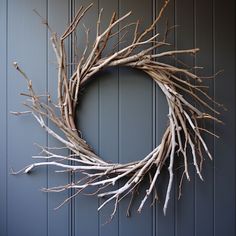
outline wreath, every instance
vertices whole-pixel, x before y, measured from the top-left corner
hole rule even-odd
[[[44,21],[51,33],[51,40],[58,64],[58,102],[54,103],[47,94],[47,101],[35,92],[31,81],[15,61],[15,67],[27,81],[28,87],[27,101],[24,105],[30,109],[26,112],[15,112],[16,115],[28,113],[32,114],[44,130],[53,137],[58,140],[70,151],[69,155],[57,155],[56,148],[40,147],[42,151],[40,155],[34,157],[43,159],[42,161],[31,164],[16,172],[12,171],[13,174],[22,173],[28,173],[38,166],[55,166],[72,173],[78,172],[82,173],[79,180],[61,186],[51,187],[43,190],[51,192],[59,192],[74,189],[74,194],[65,200],[60,206],[89,187],[96,187],[96,192],[90,192],[98,197],[106,197],[98,209],[103,208],[109,202],[114,201],[114,208],[110,218],[114,216],[119,202],[129,194],[133,200],[133,194],[147,176],[150,182],[137,211],[141,211],[147,199],[151,194],[154,200],[157,196],[156,184],[164,165],[168,165],[169,179],[165,196],[163,211],[165,215],[173,182],[173,167],[178,155],[183,157],[184,169],[180,184],[185,176],[190,181],[188,166],[192,161],[197,174],[202,181],[201,170],[205,152],[210,159],[213,159],[203,138],[203,132],[216,135],[202,126],[202,120],[210,120],[221,122],[216,116],[220,113],[213,107],[222,105],[215,102],[206,92],[206,86],[202,85],[204,78],[197,76],[195,72],[183,66],[177,66],[162,62],[162,58],[175,57],[179,54],[194,54],[200,49],[174,50],[165,50],[170,45],[166,41],[169,28],[162,38],[159,33],[151,35],[162,15],[169,1],[166,0],[156,19],[147,29],[139,33],[139,22],[128,24],[117,30],[117,25],[130,16],[131,11],[118,19],[114,12],[105,31],[101,31],[100,26],[102,11],[98,15],[96,37],[91,49],[88,42],[89,30],[84,25],[87,43],[73,73],[69,75],[67,68],[69,63],[66,54],[65,40],[73,34],[84,15],[91,8],[92,4],[86,8],[80,7],[74,18],[63,34],[59,37],[51,29],[46,21]],[[96,80],[96,73],[107,67],[123,66],[135,68],[146,73],[160,88],[166,98],[169,110],[168,115],[168,125],[162,137],[160,144],[141,160],[123,164],[106,162],[96,154],[83,138],[75,123],[76,109],[80,91],[90,80]],[[110,39],[122,33],[134,25],[132,41],[129,45],[118,49],[110,54],[104,52]],[[58,130],[50,128],[47,124],[47,119],[55,124]],[[164,48],[163,52],[156,53],[158,48]],[[111,189],[120,180],[120,184]]]

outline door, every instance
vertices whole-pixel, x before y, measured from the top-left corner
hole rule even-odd
[[[33,12],[35,8],[42,16],[47,18],[51,27],[60,34],[81,5],[86,6],[90,3],[84,0],[0,0],[0,54],[2,59],[0,65],[1,76],[0,85],[0,146],[1,154],[0,177],[0,236],[47,236],[99,236],[111,235],[164,236],[189,236],[193,235],[210,236],[235,236],[235,4],[234,0],[223,1],[217,0],[171,0],[164,17],[156,30],[163,32],[168,17],[168,25],[175,25],[168,39],[178,49],[199,47],[202,51],[195,57],[184,57],[180,59],[189,64],[205,67],[199,73],[204,76],[211,75],[222,69],[225,70],[214,80],[208,80],[209,94],[229,109],[221,114],[225,125],[207,124],[220,135],[220,139],[205,136],[214,157],[213,161],[206,159],[203,168],[204,183],[196,176],[193,166],[189,166],[191,173],[191,182],[184,181],[182,196],[178,201],[178,187],[182,172],[181,167],[175,170],[175,182],[166,216],[162,212],[164,194],[166,189],[167,172],[160,177],[159,202],[152,208],[150,199],[141,215],[136,212],[140,197],[133,204],[131,217],[126,217],[126,210],[130,199],[125,199],[119,206],[118,211],[111,223],[106,223],[112,210],[112,205],[101,211],[96,211],[100,202],[97,198],[81,195],[58,210],[54,210],[71,192],[57,194],[40,192],[41,187],[53,186],[68,182],[72,176],[55,173],[53,168],[39,168],[30,175],[13,176],[9,174],[10,168],[19,169],[32,162],[31,156],[37,154],[38,150],[32,143],[48,146],[61,145],[44,133],[37,124],[29,116],[17,117],[11,115],[10,111],[21,111],[25,108],[20,104],[24,99],[18,94],[26,90],[26,86],[12,66],[13,61],[18,61],[33,81],[35,88],[42,93],[54,94],[57,88],[55,58],[49,40],[49,32],[41,23],[41,19]],[[127,162],[133,160],[139,160],[159,143],[167,122],[167,105],[159,88],[141,72],[125,68],[112,68],[99,74],[99,80],[91,83],[81,95],[82,99],[78,107],[78,121],[83,135],[102,158],[114,162]],[[96,18],[103,7],[102,28],[107,24],[114,10],[120,16],[132,9],[131,20],[141,19],[142,29],[151,23],[157,14],[163,2],[159,0],[94,0],[94,5],[82,22],[91,30],[90,37],[94,38]],[[80,28],[78,35],[82,46],[85,39]]]

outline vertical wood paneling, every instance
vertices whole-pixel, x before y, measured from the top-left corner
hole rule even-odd
[[[188,183],[188,181],[184,180],[183,187],[182,196],[180,200],[177,200],[176,213],[176,235],[181,236],[190,236],[195,234],[195,206],[194,175],[195,171],[194,170],[193,165],[189,164],[189,170],[191,179],[191,183]],[[176,45],[177,49],[181,49],[192,48],[194,47],[194,0],[176,0],[176,15],[175,24],[179,26],[176,29]],[[187,63],[189,66],[193,66],[194,62],[190,55],[186,55],[177,58]],[[178,187],[183,170],[181,167],[177,172],[177,177],[176,190],[178,193]],[[189,151],[189,157],[191,154]],[[178,197],[178,194],[175,195]],[[188,163],[192,163],[191,161]]]
[[[60,194],[48,193],[48,236],[52,236],[56,235],[65,236],[70,235],[71,231],[71,219],[70,204],[66,204],[58,210],[53,209],[63,202],[65,198],[69,197],[69,192],[65,192]],[[68,24],[69,18],[70,4],[69,6],[70,1],[58,0],[48,0],[48,21],[50,26],[54,31],[58,33],[58,37],[63,33]],[[48,92],[51,96],[54,102],[57,98],[57,70],[56,59],[51,43],[49,33],[48,38]],[[61,185],[62,183],[67,184],[70,180],[69,176],[65,173],[55,173],[56,168],[48,167],[48,185],[49,187]],[[60,147],[61,143],[50,136],[48,136],[48,146],[53,147]],[[66,154],[69,152],[65,149],[60,151],[61,155],[62,153]],[[50,127],[58,131],[53,124],[49,123]]]
[[[96,80],[87,85],[86,89],[81,92],[81,99],[78,110],[78,126],[82,133],[82,135],[94,149],[98,154],[99,148],[99,86],[98,80]],[[98,205],[98,199],[93,196],[87,196],[79,195],[75,201],[75,235],[99,235],[99,215],[97,211]],[[95,38],[96,28],[96,23],[98,15],[98,2],[99,1],[95,0],[93,6],[86,14],[86,15],[81,22],[77,35],[78,35],[79,48],[81,53],[83,52],[85,44],[85,39],[84,28],[82,24],[83,22],[86,27],[90,29],[89,39],[90,47],[92,46],[93,40]],[[75,0],[75,6],[77,10],[81,5],[85,7],[89,5],[91,1],[79,0]]]
[[[11,111],[21,111],[27,109],[20,104],[26,99],[19,96],[19,93],[23,91],[28,92],[26,82],[12,66],[13,61],[18,61],[20,65],[32,80],[37,91],[41,94],[45,94],[46,86],[46,31],[33,11],[33,9],[37,9],[44,17],[46,14],[46,0],[34,0],[30,1],[24,0],[20,1],[10,0],[8,2],[8,62],[8,87],[7,91],[8,107],[7,113],[8,123],[8,147],[8,173],[11,167],[19,169],[32,162],[31,157],[37,151],[33,143],[36,142],[42,145],[46,145],[46,134],[30,116],[22,117],[16,117],[8,113]],[[32,173],[31,176],[23,175],[14,176],[8,175],[8,213],[7,224],[9,236],[18,235],[24,235],[28,236],[33,235],[38,236],[47,235],[47,195],[38,190],[47,185],[47,177],[45,169],[43,168]]]
[[[203,183],[196,174],[195,203],[195,234],[200,236],[203,235],[214,235],[214,202],[213,198],[214,190],[214,162],[209,160],[209,159],[206,155],[202,174],[204,179]],[[196,57],[196,65],[205,67],[203,70],[197,70],[198,75],[202,76],[206,76],[214,74],[213,67],[213,10],[213,1],[196,0],[195,3],[195,40],[196,38],[195,47],[201,48],[199,52]],[[208,144],[209,149],[214,158],[214,137],[209,135],[205,135],[204,139]],[[214,94],[214,80],[210,79],[211,80],[207,80],[205,84],[209,86],[209,93],[213,98]],[[214,122],[208,121],[204,125],[213,131],[214,127]]]
[[[215,83],[215,96],[217,100],[224,104],[228,108],[228,112],[223,112],[221,117],[226,124],[222,126],[216,125],[216,132],[220,134],[221,138],[215,141],[215,236],[226,235],[235,235],[235,157],[235,0],[230,0],[226,2],[216,0],[214,4],[214,27],[215,33],[214,37],[215,55],[215,70],[218,71],[223,68],[224,72],[219,76]]]
[[[152,95],[152,80],[146,75],[138,71],[128,68],[120,68],[119,77],[119,159],[121,163],[124,163],[141,159],[152,150]],[[129,218],[125,217],[127,208],[129,202],[129,198],[125,199],[120,205],[119,226],[119,236],[132,235],[152,235],[152,216],[151,199],[148,199],[143,210],[141,215],[137,214],[137,210],[143,195],[148,185],[142,185],[139,189],[139,194],[132,207],[132,217]],[[140,26],[140,31],[144,30],[147,26],[151,24],[152,18],[152,1],[147,1],[141,0],[133,2],[132,0],[119,0],[119,15],[122,16],[132,9],[132,14],[126,22],[136,21],[137,19],[141,19]],[[132,33],[130,37],[128,40],[132,40]],[[121,48],[126,44],[123,44],[119,46]],[[125,25],[124,21],[121,25]]]
[[[1,113],[0,124],[0,154],[1,158],[0,173],[0,235],[7,235],[7,178],[7,152],[6,148],[7,142],[6,144],[7,130],[7,118],[6,116],[7,98],[6,88],[7,84],[7,68],[6,70],[7,62],[6,60],[7,56],[7,1],[5,0],[0,2],[0,54],[2,58],[0,65],[1,76],[0,93],[0,109]]]
[[[129,235],[208,236],[235,235],[235,4],[234,0],[223,1],[217,0],[172,0],[157,30],[163,33],[167,17],[170,25],[178,25],[167,40],[180,49],[198,47],[202,50],[196,57],[196,64],[206,68],[196,73],[205,77],[224,68],[223,73],[217,77],[216,81],[211,80],[207,82],[210,94],[227,107],[229,111],[221,113],[225,125],[215,125],[215,131],[221,138],[216,140],[206,134],[205,139],[214,155],[213,163],[206,158],[203,169],[204,182],[199,181],[190,162],[191,182],[184,181],[182,198],[177,201],[179,180],[182,173],[181,167],[176,172],[176,178],[167,212],[167,216],[163,216],[162,210],[168,178],[168,171],[160,176],[161,185],[158,190],[160,199],[154,211],[150,206],[152,198],[146,204],[141,215],[136,212],[147,186],[141,186],[138,198],[133,204],[131,218],[125,217],[129,198],[120,204],[118,211],[112,222],[108,224],[104,224],[109,217],[114,205],[109,205],[98,213],[99,200],[95,197],[79,196],[71,203],[56,211],[52,209],[61,203],[71,192],[59,194],[47,194],[39,191],[40,187],[53,186],[70,181],[71,177],[66,174],[55,174],[53,168],[40,168],[32,172],[31,176],[23,175],[15,176],[9,175],[9,168],[19,169],[32,162],[31,157],[39,151],[32,145],[34,141],[42,145],[61,146],[58,142],[47,136],[30,116],[18,117],[11,116],[9,111],[21,111],[25,108],[19,103],[25,100],[17,94],[26,90],[26,83],[12,67],[12,61],[17,61],[33,81],[34,86],[39,93],[49,92],[56,99],[57,84],[55,58],[50,45],[47,29],[40,23],[40,19],[31,10],[36,9],[43,17],[47,17],[51,27],[60,34],[64,29],[71,15],[82,5],[86,7],[91,2],[83,0],[72,0],[68,1],[58,0],[1,0],[0,5],[0,54],[3,59],[0,64],[1,77],[0,88],[0,150],[1,154],[0,177],[0,236],[27,235],[44,236],[107,235],[124,236]],[[97,80],[89,83],[80,95],[80,102],[77,112],[80,128],[83,136],[99,155],[107,161],[123,163],[140,159],[152,150],[152,146],[158,145],[167,121],[167,105],[163,95],[147,76],[139,71],[126,68],[111,68],[98,74]],[[143,30],[147,26],[163,4],[163,0],[118,0],[114,1],[104,0],[96,0],[93,7],[80,24],[78,29],[79,55],[85,46],[85,37],[83,23],[90,29],[90,47],[95,37],[96,23],[99,10],[104,7],[101,27],[104,28],[109,21],[113,10],[121,16],[132,10],[129,22],[141,19],[140,25]],[[194,65],[194,57],[178,57],[188,64]],[[204,125],[213,129],[215,124],[209,122]],[[126,43],[118,45],[121,49]],[[115,37],[113,44],[119,39]]]

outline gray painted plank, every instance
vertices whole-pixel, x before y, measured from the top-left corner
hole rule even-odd
[[[107,69],[99,74],[99,155],[105,160],[109,162],[118,163],[119,161],[119,155],[118,150],[119,146],[118,138],[119,140],[118,124],[119,114],[118,116],[119,109],[118,105],[119,93],[119,76],[118,67]],[[107,224],[105,223],[108,221],[113,210],[113,205],[111,204],[103,208],[99,214],[100,220],[100,235],[104,236],[111,235],[118,236],[119,232],[118,226],[119,226],[118,222],[119,208],[117,213],[111,222]],[[113,12],[118,13],[118,1],[115,2],[107,0],[99,0],[99,9],[103,8],[103,15],[101,25],[101,29],[104,30],[109,23]],[[104,55],[111,52],[113,45],[116,45],[118,41],[118,35],[108,44],[108,48],[104,51]],[[104,199],[100,199],[100,205]]]
[[[177,200],[176,211],[176,235],[181,236],[189,236],[194,235],[195,231],[195,211],[194,202],[195,198],[194,193],[195,195],[194,188],[194,175],[195,171],[193,165],[189,164],[189,170],[190,174],[191,182],[189,183],[185,180],[182,187],[183,188],[181,200]],[[194,47],[194,7],[193,0],[176,0],[176,16],[175,24],[178,25],[176,32],[176,43],[177,49],[181,49],[192,48]],[[189,65],[193,65],[193,59],[189,55],[183,56],[177,58],[183,61]],[[177,177],[176,190],[178,193],[178,187],[179,183],[183,170],[184,169],[178,169],[177,173]],[[191,158],[189,163],[192,163]],[[191,156],[190,152],[189,154],[190,158]],[[179,196],[176,194],[176,198]]]
[[[214,162],[209,160],[209,159],[205,154],[205,161],[203,165],[203,169],[202,174],[204,179],[203,183],[196,174],[195,197],[195,227],[196,235],[203,236],[208,236],[214,235],[214,203],[213,199],[214,189]],[[196,55],[196,65],[205,67],[203,70],[197,70],[197,73],[201,76],[206,76],[213,75],[214,71],[213,70],[213,27],[212,29],[213,21],[213,1],[197,0],[199,1],[195,1],[195,12],[196,16],[195,19],[196,47],[200,48],[200,52]],[[208,145],[210,151],[214,158],[214,137],[208,135],[204,135],[204,139]],[[214,94],[214,80],[206,80],[205,85],[209,86],[209,93],[213,98]],[[208,121],[203,125],[213,131],[214,127],[214,122]]]
[[[168,170],[164,167],[163,171],[159,178],[157,188],[159,200],[157,203],[156,216],[156,235],[160,235],[160,236],[164,234],[169,235],[174,235],[175,225],[175,188],[174,183],[172,189],[171,196],[169,202],[166,216],[164,216],[163,211],[163,207],[165,199],[169,176]],[[166,99],[163,93],[157,85],[156,87],[156,97],[155,101],[156,115],[156,146],[159,145],[164,132],[167,127],[168,122],[168,118],[167,116],[168,112],[168,108]],[[175,14],[175,6],[174,1],[171,1],[165,11],[163,17],[159,22],[156,30],[160,33],[162,38],[165,32],[166,28],[166,21],[168,20],[169,27],[176,25],[174,20]],[[169,47],[165,47],[158,50],[159,52],[163,50],[171,50],[174,46],[175,41],[174,40],[174,30],[172,30],[167,38],[167,42],[172,44],[173,46]],[[162,6],[164,1],[156,1],[156,14],[157,16]],[[164,58],[162,62],[170,63],[174,63],[171,58]]]
[[[0,109],[1,113],[0,124],[0,158],[1,162],[0,169],[0,235],[7,235],[7,178],[7,152],[6,148],[7,126],[6,112],[7,98],[6,90],[7,82],[6,57],[7,59],[7,1],[5,0],[0,2],[0,33],[1,31],[0,38],[0,54],[2,58],[0,65],[0,69],[2,76],[0,90]]]
[[[98,80],[96,80],[87,85],[86,89],[82,91],[80,95],[81,99],[78,108],[78,126],[82,133],[82,135],[98,154],[99,150],[99,91]],[[99,218],[97,210],[98,206],[98,199],[92,195],[91,197],[87,196],[79,195],[75,201],[75,219],[74,223],[75,231],[75,235],[99,235]],[[96,29],[95,27],[97,19],[98,13],[98,1],[93,1],[94,5],[86,14],[83,20],[79,26],[79,29],[77,34],[78,38],[80,53],[83,52],[85,41],[84,29],[82,23],[84,23],[86,27],[90,29],[89,40],[90,46],[92,45],[95,35]],[[90,2],[83,0],[75,0],[75,5],[77,10],[81,5],[85,7],[89,5]]]
[[[130,68],[120,68],[119,79],[119,159],[122,164],[131,161],[141,159],[152,150],[153,139],[152,126],[152,80],[145,74]],[[142,185],[139,190],[139,194],[133,204],[132,209],[132,216],[129,218],[126,217],[126,212],[129,201],[129,198],[125,199],[120,205],[119,226],[119,235],[153,235],[152,222],[152,209],[150,206],[152,199],[148,199],[141,214],[137,214],[138,207],[148,185]],[[143,1],[141,0],[134,2],[130,0],[119,0],[119,15],[122,16],[132,9],[132,14],[126,22],[131,22],[140,19],[140,30],[144,30],[151,22],[153,16],[150,13],[152,9],[152,1]],[[131,34],[129,40],[133,39]],[[121,25],[125,25],[124,21]],[[120,47],[124,47],[123,43]]]
[[[41,24],[33,11],[35,8],[45,16],[46,4],[45,0],[38,1],[34,0],[30,1],[22,0],[21,2],[13,0],[8,0],[8,91],[8,147],[8,168],[19,169],[32,162],[31,157],[36,153],[36,149],[33,145],[34,141],[44,146],[46,143],[46,135],[36,122],[32,121],[32,117],[15,117],[9,114],[10,111],[20,111],[26,109],[20,104],[25,98],[19,97],[19,93],[23,91],[27,91],[27,87],[25,82],[15,70],[12,65],[12,61],[18,61],[32,80],[35,87],[39,93],[45,93],[46,85],[46,30]],[[38,190],[47,184],[46,175],[46,170],[42,168],[32,173],[31,176],[24,175],[20,176],[16,176],[8,175],[8,182],[8,236],[18,235],[22,235],[31,236],[29,235],[41,236],[47,234],[47,218],[46,195]]]
[[[98,87],[94,83],[87,86],[86,91],[83,95],[78,111],[79,126],[83,136],[92,147],[97,151],[98,149]],[[98,235],[98,215],[97,211],[98,205],[98,201],[96,197],[92,196],[91,197],[87,196],[79,195],[75,200],[75,235]]]
[[[222,118],[226,125],[222,126],[216,125],[216,132],[220,134],[221,138],[215,142],[215,236],[226,235],[235,235],[235,157],[235,0],[230,0],[226,2],[216,0],[214,12],[215,16],[215,20],[214,24],[215,28],[214,42],[215,50],[215,70],[224,69],[224,72],[219,76],[215,83],[215,96],[217,100],[224,104],[228,109],[228,111],[222,113]]]
[[[48,196],[48,236],[58,235],[65,236],[71,234],[71,210],[70,212],[71,204],[66,204],[58,210],[53,209],[63,202],[65,198],[69,197],[69,192],[59,193],[61,194],[49,193]],[[68,24],[69,18],[69,9],[70,11],[69,1],[57,0],[48,0],[48,21],[50,26],[59,36],[63,33],[65,29]],[[48,41],[48,91],[54,101],[56,101],[57,97],[57,67],[55,63],[56,59],[51,43],[49,34]],[[66,184],[70,181],[68,174],[64,173],[54,173],[59,168],[48,167],[48,185],[49,187],[61,185]],[[50,136],[48,138],[48,147],[60,147],[61,143]],[[63,150],[59,152],[66,155],[68,152],[67,150]],[[53,124],[49,123],[49,126],[54,129],[57,130]]]

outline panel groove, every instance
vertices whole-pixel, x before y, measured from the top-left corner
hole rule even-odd
[[[75,236],[75,199],[71,199],[73,200],[69,203],[68,212],[69,216],[68,223],[69,227],[68,228],[69,232],[69,236]],[[77,10],[75,7],[75,0],[70,0],[68,6],[68,25],[72,22]],[[73,48],[75,47],[75,39],[73,34],[71,35],[70,35],[68,40],[69,42],[68,47],[69,55],[71,63],[72,63],[75,55],[74,54]],[[76,178],[74,173],[72,174],[68,173],[68,178],[70,182],[75,182]],[[68,72],[70,75],[71,76],[75,67],[73,64],[70,65],[72,66],[69,66],[69,72]],[[73,196],[71,195],[75,194],[76,190],[72,189],[68,192],[68,196]],[[72,161],[71,160],[71,164],[77,164]]]
[[[118,66],[118,71],[117,69],[118,77],[118,105],[117,103],[118,107],[118,163],[120,163],[120,66]],[[119,203],[118,212],[118,236],[120,236],[120,216],[121,218],[120,209],[120,205]],[[120,16],[120,1],[122,0],[118,0],[118,10],[117,8],[118,14],[117,12],[118,16],[119,18]],[[120,29],[120,24],[118,24],[118,31],[119,32]],[[118,41],[120,37],[120,33],[119,33],[118,34]],[[118,182],[118,187],[120,187],[120,182]],[[118,51],[120,47],[119,48],[119,43],[118,46]]]
[[[9,59],[8,52],[8,46],[9,26],[9,15],[8,0],[6,0],[6,230],[7,236],[8,236],[8,224],[9,226],[8,219],[8,169],[9,171],[8,159],[9,155],[8,154],[8,117],[9,110],[8,105],[8,63]]]
[[[152,148],[154,149],[156,146],[156,84],[153,80],[152,82]],[[155,202],[152,207],[152,235],[155,236],[156,234],[156,202]],[[152,16],[153,23],[156,17],[156,0],[152,0],[152,10],[151,8]],[[153,31],[153,37],[156,33],[156,28],[154,28]],[[153,50],[156,54],[157,49]],[[154,194],[152,193],[153,194],[149,197],[153,197]]]
[[[178,224],[177,220],[178,214],[177,206],[178,202],[178,187],[177,189],[178,184],[177,177],[175,177],[175,187],[174,192],[175,190],[174,207],[174,236],[178,236]],[[178,28],[177,21],[177,0],[174,0],[174,23],[175,27],[174,32],[174,49],[177,50],[177,26]],[[174,63],[175,67],[177,65],[176,60]]]
[[[7,236],[8,236],[8,172],[9,168],[8,161],[8,115],[9,111],[8,106],[8,63],[9,59],[8,54],[8,25],[9,27],[8,20],[8,11],[9,13],[8,6],[8,0],[4,0],[6,1],[6,99],[5,97],[6,101],[6,227],[6,232]]]
[[[194,188],[194,194],[193,198],[194,202],[194,210],[193,217],[194,222],[193,227],[194,227],[193,232],[194,230],[194,236],[198,236],[196,234],[196,219],[197,219],[196,215],[197,211],[196,213],[197,198],[196,193],[197,183],[196,185],[197,178],[197,174],[195,171],[194,176],[194,181],[193,179]],[[193,47],[196,48],[196,41],[197,43],[196,36],[196,30],[197,32],[196,25],[196,0],[193,0],[193,25],[194,29],[193,30]],[[198,72],[196,70],[196,53],[193,57],[193,64],[195,68],[194,69],[194,73]],[[195,106],[197,105],[196,101],[195,103],[194,102]],[[195,81],[193,84],[196,85]]]
[[[46,50],[46,56],[45,60],[46,64],[46,94],[49,94],[49,76],[49,71],[48,60],[49,62],[48,55],[49,51],[48,50],[48,46],[49,32],[48,27],[47,27],[43,25],[46,29],[45,35],[45,39],[46,45],[45,44]],[[49,193],[45,193],[46,195],[47,200],[46,201],[46,206],[47,212],[46,210],[47,226],[47,236],[49,236]],[[49,185],[49,169],[47,165],[46,170],[46,186],[48,189]],[[49,5],[48,1],[50,0],[46,0],[46,15],[45,17],[48,23],[49,8],[48,4]],[[48,148],[49,144],[49,135],[50,134],[46,133],[46,145]],[[47,118],[46,118],[46,124],[48,127],[49,123],[49,119]],[[47,100],[47,105],[49,105],[48,98]]]
[[[177,190],[178,192],[177,183],[177,179],[175,175],[174,185],[174,189],[173,190],[174,194],[173,199],[174,197],[173,203],[174,211],[173,215],[174,219],[174,223],[173,234],[175,236],[177,236],[177,195],[178,197]],[[177,48],[177,18],[176,5],[176,0],[173,0],[173,11],[172,11],[174,16],[173,17],[173,24],[175,27],[175,29],[173,31],[173,38],[174,50],[178,49]],[[176,63],[173,64],[176,66]]]
[[[69,217],[68,220],[69,228],[68,228],[70,236],[75,236],[75,231],[74,229],[75,225],[74,218],[75,220],[74,214],[75,202],[73,198],[69,204],[68,213]],[[75,12],[76,10],[74,4],[74,0],[69,0],[68,15],[68,25],[72,22],[74,15],[75,17]],[[73,36],[71,36],[70,34],[69,39],[70,44],[68,45],[69,55],[70,62],[73,63],[73,43],[75,43]],[[70,182],[75,182],[75,174],[68,174],[68,178]],[[71,76],[72,72],[72,71],[74,67],[72,63],[69,67],[69,72]],[[69,197],[71,197],[75,192],[75,190],[71,189],[69,191]],[[70,160],[70,164],[76,164],[71,161]]]
[[[98,98],[98,121],[97,119],[98,125],[97,123],[98,129],[98,138],[97,136],[98,144],[98,152],[97,150],[98,156],[101,156],[101,144],[100,139],[101,141],[101,136],[100,132],[101,128],[100,125],[101,127],[100,119],[101,121],[101,112],[100,108],[101,104],[100,87],[100,80],[99,78],[97,88],[98,90],[97,94]],[[101,216],[100,211],[98,211],[97,224],[97,228],[98,236],[100,236],[101,232],[101,228],[100,223],[101,225],[100,214]],[[97,19],[98,19],[100,12],[100,0],[98,0],[97,3]],[[97,202],[98,208],[101,202],[101,199],[97,198]]]
[[[213,61],[213,72],[214,76],[216,72],[215,61],[215,0],[211,0],[213,1],[212,12],[212,24],[213,36],[212,40],[213,52],[212,51],[213,55],[212,57]],[[215,215],[215,193],[216,195],[215,188],[215,156],[214,154],[213,163],[213,235],[216,236],[215,231],[215,220],[216,222]],[[215,83],[214,81],[213,88],[213,96],[216,101]],[[213,146],[214,153],[215,155],[215,150],[216,140],[214,137]],[[214,121],[213,127],[214,125],[213,130],[215,134],[216,132],[216,124]],[[215,106],[214,104],[214,108],[215,110]]]

